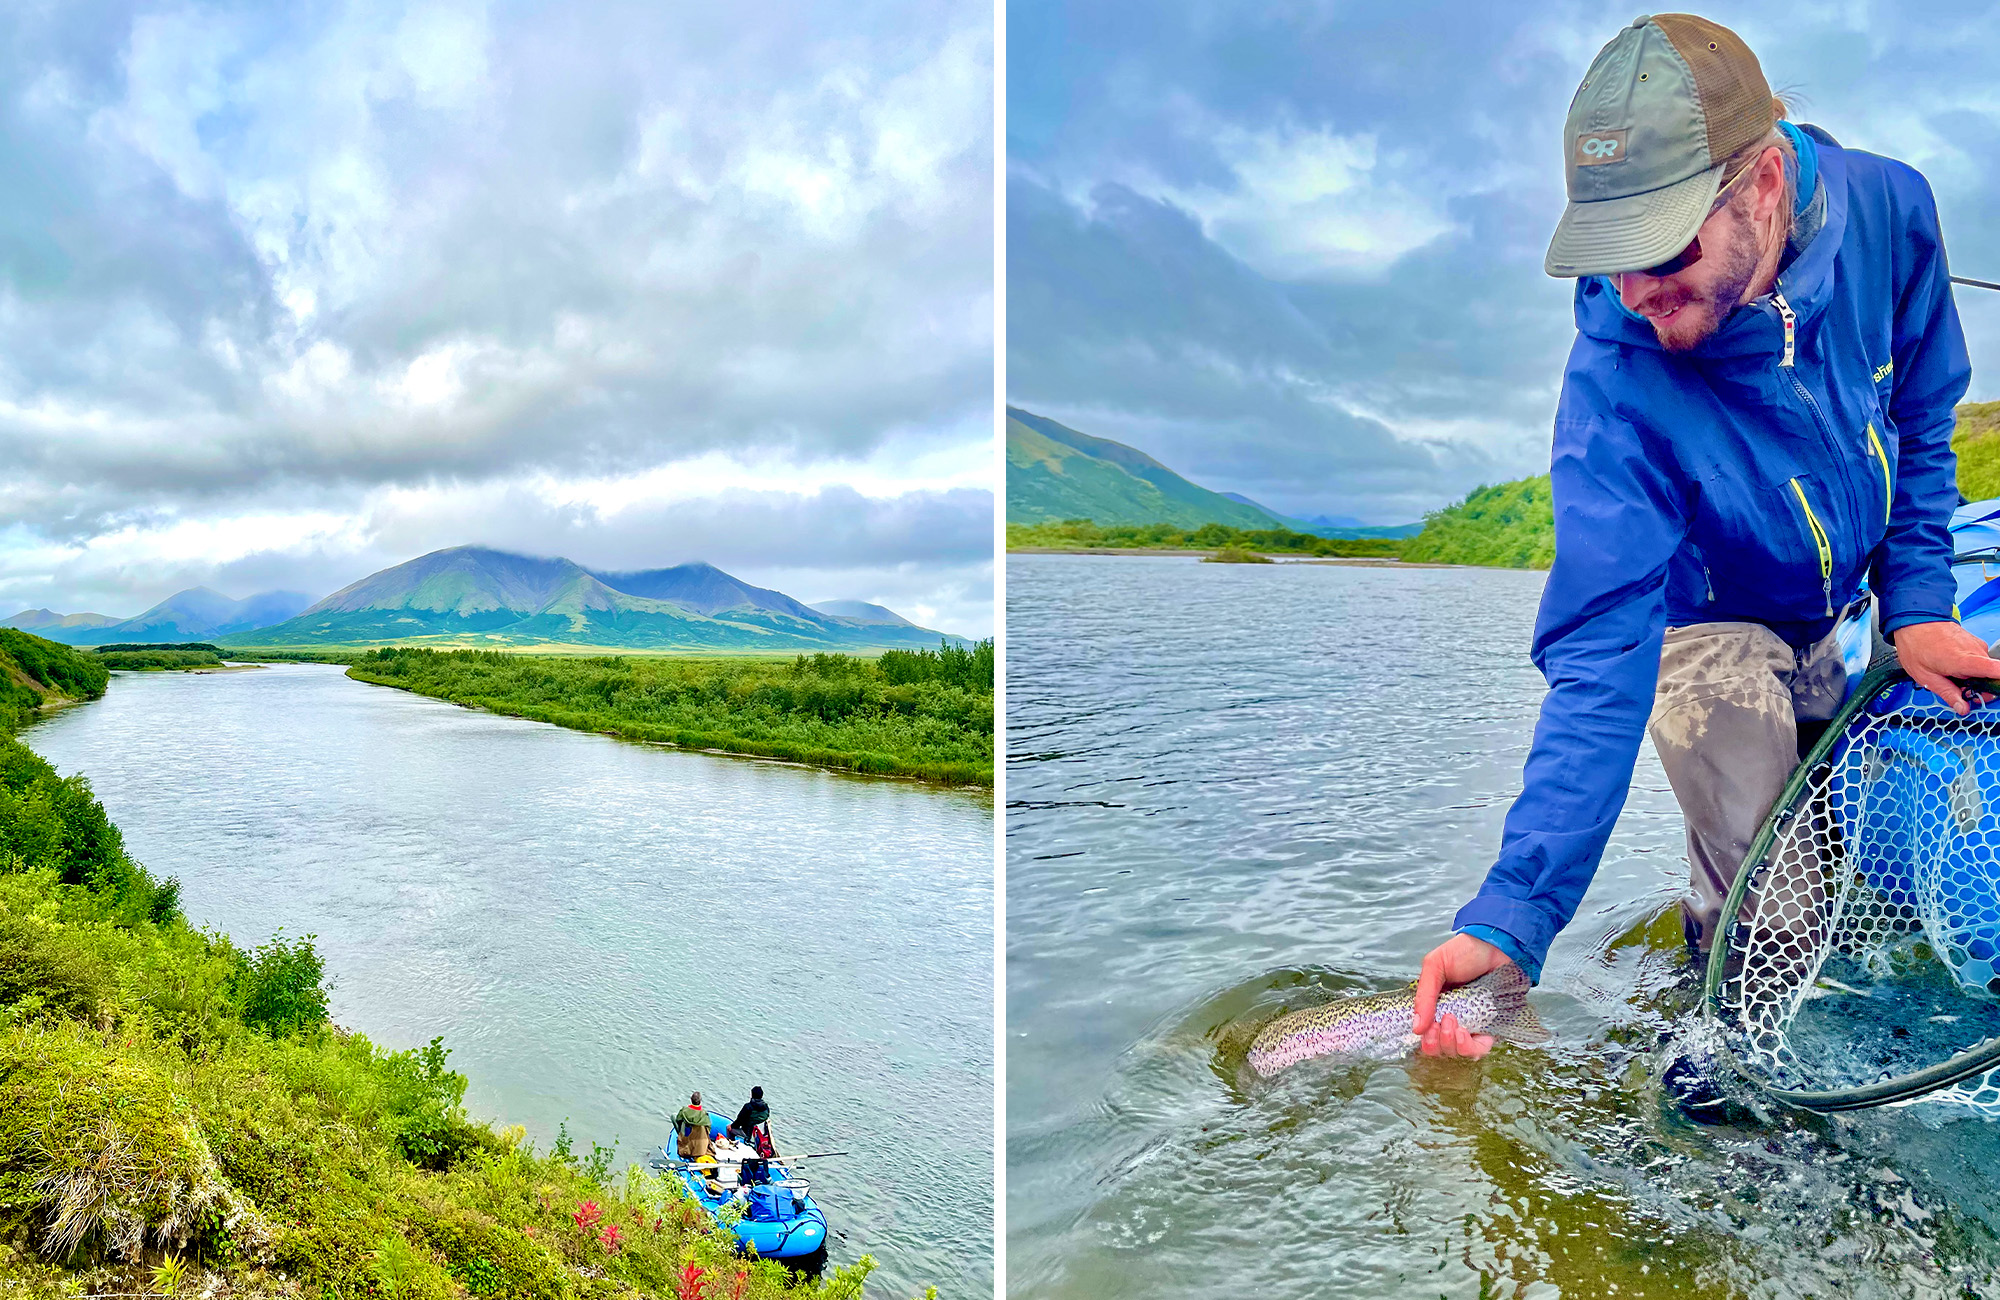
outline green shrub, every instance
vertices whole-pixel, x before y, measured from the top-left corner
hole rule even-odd
[[[20,918],[0,915],[0,1006],[16,1021],[40,1012],[93,1019],[104,1009],[112,989],[111,975],[95,955],[51,928]]]
[[[245,1023],[277,1036],[314,1029],[329,1023],[328,997],[323,985],[324,963],[314,946],[314,934],[288,943],[281,931],[244,961],[239,978],[242,1013]]]

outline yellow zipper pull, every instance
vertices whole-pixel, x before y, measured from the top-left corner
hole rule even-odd
[[[1830,617],[1834,612],[1831,603],[1831,587],[1832,557],[1829,537],[1813,511],[1799,479],[1793,476],[1789,483],[1800,503],[1818,553],[1825,604],[1824,614]]]

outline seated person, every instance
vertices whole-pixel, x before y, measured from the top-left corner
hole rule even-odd
[[[750,1101],[746,1102],[728,1128],[729,1134],[750,1143],[763,1152],[769,1143],[768,1134],[759,1142],[757,1130],[768,1123],[770,1108],[763,1098],[763,1090],[760,1085],[752,1088]]]
[[[697,1161],[709,1157],[710,1117],[701,1104],[701,1092],[694,1091],[689,1102],[673,1117],[677,1136],[677,1150],[680,1158]]]

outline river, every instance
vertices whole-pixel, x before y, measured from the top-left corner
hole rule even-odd
[[[990,796],[641,745],[485,713],[347,679],[337,666],[283,665],[219,674],[117,673],[105,698],[33,725],[21,738],[64,773],[86,774],[140,862],[182,881],[185,914],[250,948],[277,933],[314,934],[327,962],[334,1019],[398,1050],[443,1035],[453,1067],[469,1075],[468,1110],[501,1123],[523,1123],[545,1151],[565,1117],[579,1153],[617,1139],[619,1168],[669,1136],[669,1118],[694,1088],[732,1116],[754,1083],[765,1088],[781,1150],[850,1150],[852,1157],[813,1162],[813,1184],[834,1229],[833,1264],[872,1254],[881,1263],[869,1294],[898,1298],[935,1283],[946,1296],[989,1296],[993,1289],[992,802]]]
[[[1999,1294],[2000,1127],[1916,1108],[1703,1129],[1664,1108],[1656,1081],[1664,1034],[1679,1025],[1677,896],[1687,882],[1680,817],[1649,744],[1603,865],[1573,924],[1556,942],[1534,1002],[1556,1039],[1543,1049],[1500,1048],[1484,1062],[1312,1063],[1258,1086],[1239,1071],[1244,1031],[1305,993],[1387,990],[1407,983],[1492,861],[1544,688],[1526,653],[1543,575],[1505,571],[1300,565],[1237,566],[1148,557],[1010,556],[1008,568],[1007,1053],[1008,1287],[1018,1297],[1340,1296],[1344,1297],[1975,1296]]]

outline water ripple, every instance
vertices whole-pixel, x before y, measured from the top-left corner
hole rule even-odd
[[[1922,1110],[1817,1119],[1775,1114],[1757,1127],[1698,1129],[1670,1115],[1657,1093],[1664,1038],[1684,1024],[1675,902],[1685,881],[1680,818],[1649,748],[1596,882],[1552,955],[1535,1003],[1557,1041],[1535,1052],[1503,1049],[1486,1062],[1310,1063],[1267,1083],[1244,1077],[1240,1056],[1256,1026],[1307,999],[1401,987],[1489,866],[1544,690],[1526,655],[1541,576],[1514,572],[1204,565],[1180,558],[1010,556],[1008,846],[1008,1201],[1010,1289],[1020,1297],[1339,1296],[1939,1296],[1994,1294],[2000,1129],[1925,1119]]]

